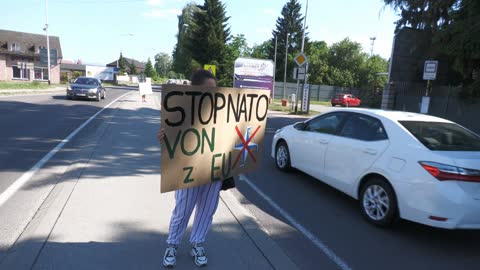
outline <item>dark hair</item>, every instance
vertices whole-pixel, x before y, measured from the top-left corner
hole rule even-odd
[[[196,70],[193,74],[191,78],[191,85],[202,85],[206,80],[211,79],[216,80],[215,76],[210,72],[206,70]]]

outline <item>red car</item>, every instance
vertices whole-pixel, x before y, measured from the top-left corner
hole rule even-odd
[[[332,106],[341,105],[339,106],[348,107],[360,106],[361,102],[362,101],[351,94],[337,94],[331,101]]]

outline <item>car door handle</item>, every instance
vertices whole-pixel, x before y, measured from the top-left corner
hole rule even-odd
[[[367,148],[363,150],[364,153],[372,155],[376,155],[377,153],[378,152],[374,149]]]
[[[323,144],[327,144],[330,142],[328,140],[324,139],[320,140],[319,139],[319,143]]]

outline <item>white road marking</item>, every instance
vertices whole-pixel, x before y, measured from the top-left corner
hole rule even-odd
[[[86,126],[93,120],[102,112],[120,99],[133,92],[131,91],[119,97],[104,107],[92,116],[81,125],[64,139],[53,149],[48,153],[31,168],[20,177],[3,192],[0,196],[0,207],[12,196],[28,181],[36,174],[38,170],[42,168],[56,153],[62,149],[65,144],[66,144],[73,138]]]
[[[242,174],[240,176],[240,180],[245,182],[277,211],[291,224],[299,231],[316,246],[330,259],[338,266],[343,270],[352,270],[352,268],[342,259],[338,256],[324,243],[311,232],[294,219],[292,216],[283,209],[268,196],[263,192],[246,176]]]

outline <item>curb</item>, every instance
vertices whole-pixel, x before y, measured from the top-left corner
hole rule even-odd
[[[242,206],[240,202],[231,191],[226,191],[220,193],[221,200],[243,229],[273,268],[277,270],[296,270],[300,268],[290,259],[270,236],[267,230],[263,228],[250,212]]]

